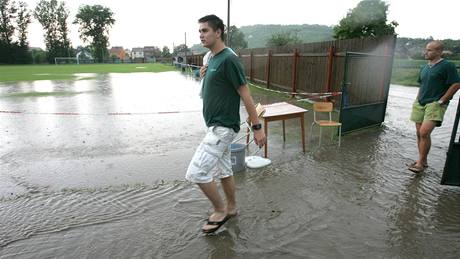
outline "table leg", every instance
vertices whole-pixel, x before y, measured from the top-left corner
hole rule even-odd
[[[268,121],[266,120],[264,120],[264,130],[266,138],[266,141],[264,147],[264,157],[267,158],[268,150]]]
[[[246,133],[247,134],[246,139],[246,144],[250,143],[249,142],[250,134],[249,135],[250,131],[249,127],[248,126]]]
[[[282,120],[283,135],[283,140],[285,143],[286,138],[285,140],[285,120]]]
[[[304,118],[304,114],[301,114],[300,118],[301,128],[302,145],[303,151],[305,154],[305,133]]]

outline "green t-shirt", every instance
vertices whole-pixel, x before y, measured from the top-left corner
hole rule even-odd
[[[208,65],[204,79],[202,92],[203,102],[203,114],[205,122],[208,127],[213,126],[221,126],[231,128],[237,133],[240,128],[240,118],[239,114],[240,104],[240,97],[237,90],[241,86],[247,84],[243,67],[238,57],[229,49],[225,48],[210,59]]]
[[[427,64],[421,68],[418,80],[420,84],[420,88],[418,101],[422,105],[429,103],[434,102],[438,100],[446,93],[448,89],[452,84],[460,82],[460,78],[456,69],[455,64],[451,63],[446,60],[442,60],[431,67]]]

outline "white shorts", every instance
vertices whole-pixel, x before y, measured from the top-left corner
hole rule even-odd
[[[231,154],[230,145],[237,135],[233,129],[219,126],[212,126],[207,129],[206,135],[198,147],[189,165],[185,178],[190,181],[196,183],[207,183],[212,182],[215,177],[219,178],[219,179],[228,177],[233,175],[231,159]],[[216,165],[219,170],[217,170]]]

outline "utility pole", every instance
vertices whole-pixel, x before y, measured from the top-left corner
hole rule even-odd
[[[187,65],[187,40],[186,31],[185,34],[185,65]]]
[[[230,40],[229,42],[230,38],[230,0],[228,0],[228,4],[227,21],[227,34],[226,45],[229,46]]]

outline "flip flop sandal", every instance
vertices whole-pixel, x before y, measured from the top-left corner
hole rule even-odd
[[[414,173],[418,174],[419,173],[423,172],[425,170],[426,166],[420,166],[414,165],[408,168],[408,169]]]
[[[232,217],[228,215],[221,221],[211,221],[208,219],[206,224],[209,225],[216,226],[215,228],[207,229],[208,230],[202,229],[202,231],[205,234],[210,234],[215,232],[227,221]]]
[[[414,163],[406,164],[406,165],[408,168],[413,167],[416,165],[416,162],[412,162]],[[427,168],[429,166],[426,164],[425,163],[424,168]]]

